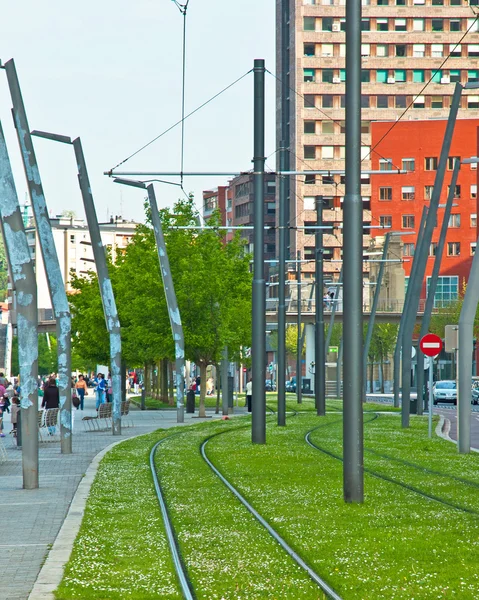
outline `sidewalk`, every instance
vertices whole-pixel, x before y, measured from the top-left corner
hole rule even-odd
[[[94,399],[91,395],[85,399],[85,411],[75,411],[73,450],[72,455],[61,455],[59,442],[39,443],[39,488],[35,490],[23,490],[21,449],[17,448],[9,432],[11,428],[8,414],[4,424],[6,437],[2,439],[8,455],[7,461],[0,464],[0,500],[2,508],[2,535],[0,539],[0,551],[2,558],[2,580],[0,588],[0,600],[26,600],[34,584],[41,567],[63,523],[78,485],[94,457],[103,449],[114,442],[154,431],[160,428],[176,427],[176,410],[150,411],[130,410],[130,415],[135,427],[123,427],[121,436],[112,436],[111,431],[101,432],[83,432],[82,416],[95,416]],[[185,414],[185,425],[196,423],[200,420],[190,414]],[[235,409],[236,415],[246,409]],[[209,416],[222,417],[209,412]]]

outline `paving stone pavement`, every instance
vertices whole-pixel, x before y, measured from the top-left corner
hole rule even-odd
[[[22,473],[21,450],[17,448],[9,432],[11,428],[8,414],[4,420],[6,438],[2,438],[7,454],[7,460],[0,463],[0,501],[2,508],[2,533],[0,537],[0,554],[2,561],[2,581],[0,585],[0,600],[26,600],[34,584],[41,567],[64,521],[72,499],[80,482],[92,460],[102,449],[117,441],[150,432],[160,428],[176,427],[176,410],[154,411],[130,410],[133,427],[122,427],[122,435],[113,437],[111,431],[101,432],[83,431],[82,416],[91,416],[95,414],[93,397],[85,398],[85,411],[75,411],[73,450],[72,455],[61,455],[59,441],[39,444],[39,488],[35,490],[22,490]],[[193,415],[185,414],[185,425],[197,422]]]

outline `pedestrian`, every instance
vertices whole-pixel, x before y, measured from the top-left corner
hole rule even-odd
[[[50,377],[50,378],[46,387],[44,390],[44,394],[41,406],[46,410],[52,409],[59,408],[60,400],[59,391],[55,377]],[[48,425],[48,431],[49,435],[54,435],[56,431],[55,425]]]
[[[133,375],[133,381],[134,393],[137,394],[139,393],[139,385],[138,376],[136,372],[134,372]]]
[[[112,385],[111,374],[109,371],[108,376],[106,380],[106,401],[111,403],[112,399]]]
[[[105,403],[106,384],[103,373],[98,373],[94,381],[95,386],[96,398],[96,410],[99,410],[100,404]]]
[[[11,384],[5,376],[3,372],[0,372],[0,386],[2,386],[5,388],[6,388]]]
[[[88,395],[88,391],[87,384],[84,378],[83,374],[80,374],[77,381],[75,385],[76,392],[79,399],[79,405],[76,410],[84,410],[84,401],[85,395]]]
[[[246,401],[248,413],[252,411],[252,378],[250,378],[246,385]]]
[[[20,411],[19,399],[17,397],[13,398],[12,397],[11,417],[12,429],[12,433],[14,437],[17,437],[18,414]]]

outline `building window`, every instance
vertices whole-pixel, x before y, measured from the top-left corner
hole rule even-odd
[[[346,80],[346,70],[344,69],[340,69],[340,80],[341,82],[345,82]]]
[[[321,79],[323,83],[333,83],[334,72],[333,69],[323,69],[321,75],[322,79]]]
[[[402,170],[411,171],[411,172],[415,170],[415,159],[413,158],[403,158],[402,161]]]
[[[322,184],[325,185],[334,185],[335,183],[334,176],[329,176],[323,175],[321,178]]]
[[[414,243],[404,243],[403,246],[403,256],[411,257],[414,256],[415,247]]]
[[[455,199],[459,199],[461,196],[461,187],[460,185],[456,185],[454,189],[454,194],[453,198]],[[448,196],[450,192],[450,186],[448,186]]]
[[[433,171],[437,170],[438,162],[438,158],[436,157],[426,157],[425,160],[425,170],[428,171]]]
[[[471,96],[467,96],[467,105],[469,109],[475,109],[479,108],[479,96],[475,96],[469,95]]]
[[[449,22],[449,29],[452,33],[453,31],[456,32],[461,31],[461,20],[459,19],[451,19]]]
[[[466,47],[468,47],[468,57],[479,57],[479,45],[477,44],[470,44]]]
[[[367,121],[361,121],[361,134],[366,134],[370,133],[370,123]]]
[[[392,216],[390,215],[381,215],[380,218],[380,223],[379,223],[381,227],[390,228],[392,227]]]
[[[453,58],[456,57],[461,57],[462,53],[462,48],[461,44],[450,44],[449,49],[449,56]]]
[[[303,49],[304,47],[303,54],[304,52],[304,56],[315,56],[315,45],[313,44],[304,44]]]
[[[402,189],[402,200],[406,200],[410,201],[415,199],[415,187],[413,186],[403,186]]]
[[[314,82],[315,80],[315,70],[313,69],[308,68],[303,70],[303,74],[304,82]]]
[[[313,196],[305,196],[303,200],[303,209],[306,211],[311,211],[315,210],[315,197]]]
[[[406,31],[407,29],[406,23],[406,19],[402,18],[396,18],[394,21],[394,30],[397,31]]]
[[[470,189],[470,197],[474,199],[477,198],[477,184],[471,184]]]
[[[379,83],[385,83],[387,82],[388,74],[388,70],[378,69],[376,72],[376,82]]]
[[[316,181],[316,177],[313,173],[312,175],[305,175],[305,185],[314,185]]]
[[[432,0],[432,5],[444,5],[444,0]]]
[[[267,202],[266,205],[266,214],[269,215],[275,215],[276,211],[276,203],[274,202]]]
[[[332,121],[323,121],[321,125],[321,130],[323,134],[334,134],[334,122]]]
[[[454,165],[456,160],[460,161],[462,157],[458,156],[449,156],[447,160],[447,168],[448,170],[452,170],[454,169]]]
[[[361,44],[361,56],[370,56],[370,44]]]
[[[361,74],[361,82],[365,83],[369,83],[370,81],[370,70],[368,69],[362,69]]]
[[[239,184],[235,186],[235,198],[238,198],[249,194],[250,192],[250,182],[245,182]]]
[[[394,73],[395,82],[397,83],[401,83],[406,82],[406,70],[402,69],[396,69]]]
[[[70,235],[70,243],[75,243],[75,235]]]
[[[478,82],[479,80],[479,71],[477,70],[468,70],[467,72],[468,78],[468,82]]]
[[[315,17],[304,17],[303,20],[303,27],[304,31],[315,31]]]
[[[392,158],[383,158],[379,159],[379,170],[382,171],[389,171],[393,169],[393,163]]]
[[[315,128],[316,124],[315,121],[304,121],[304,133],[307,134],[315,134]]]
[[[468,18],[467,21],[467,30],[470,32],[475,32],[479,31],[479,24],[477,18]]]
[[[381,18],[377,18],[379,19],[376,19],[376,30],[384,32],[385,30],[387,33],[388,29],[388,19]]]
[[[444,19],[434,18],[432,19],[431,20],[431,28],[433,32],[440,32],[444,31]]]
[[[413,103],[413,108],[417,109],[421,109],[425,108],[425,97],[423,96],[418,96],[414,98]]]
[[[458,228],[460,227],[461,219],[461,215],[459,214],[451,214],[449,218],[448,227],[453,228]]]
[[[389,46],[387,45],[381,44],[377,44],[376,47],[376,56],[379,57],[388,57],[389,55]]]
[[[442,71],[440,70],[435,70],[437,71],[432,71],[431,77],[431,81],[434,83],[440,83],[441,81],[442,75]]]
[[[406,108],[407,100],[405,95],[398,95],[394,97],[395,99],[395,107],[398,108]]]
[[[315,108],[315,95],[309,94],[305,94],[304,97],[304,108]]]
[[[413,57],[424,57],[425,55],[425,44],[413,44]]]
[[[477,242],[473,242],[471,243],[470,244],[470,255],[473,256],[474,256],[476,249]]]
[[[304,221],[304,228],[305,226],[304,233],[306,235],[313,235],[318,231],[314,228],[318,225],[316,221]]]
[[[327,31],[332,32],[333,28],[333,18],[331,17],[323,17],[322,20],[322,31]]]
[[[477,228],[477,214],[470,214],[470,227]]]
[[[388,6],[389,4],[389,0],[377,0],[377,5],[380,6]]]
[[[412,229],[415,225],[415,216],[413,215],[402,215],[402,228]]]
[[[450,70],[449,73],[450,82],[452,83],[461,82],[461,70]]]
[[[274,195],[276,192],[276,182],[274,181],[266,181],[266,186],[265,193],[268,195]]]
[[[406,57],[406,45],[402,44],[395,46],[395,56],[398,57]]]
[[[380,187],[379,190],[379,200],[382,201],[391,201],[392,199],[392,187]]]
[[[423,69],[419,70],[415,69],[414,71],[413,69],[413,82],[416,83],[423,83],[425,80],[425,73]]]
[[[444,52],[443,48],[443,44],[432,44],[431,47],[431,56],[434,57],[443,57],[443,52]],[[440,71],[436,71],[436,73],[440,73]]]
[[[387,109],[388,107],[388,96],[384,95],[378,95],[377,98],[377,108],[380,109]]]
[[[443,97],[441,96],[432,96],[431,99],[431,108],[435,109],[439,109],[443,108]]]
[[[304,158],[308,160],[315,160],[316,158],[316,146],[304,146]]]
[[[458,288],[459,280],[458,276],[440,276],[437,281],[436,292],[434,298],[434,308],[446,306],[458,298]],[[426,283],[428,292],[429,290],[431,277],[427,277]]]
[[[425,26],[424,19],[422,18],[416,18],[414,19],[413,20],[413,31],[419,31],[421,32],[425,30]]]
[[[439,245],[435,242],[434,242],[430,244],[429,251],[429,256],[436,256],[437,252],[437,245]]]
[[[322,96],[322,107],[325,108],[333,108],[333,96],[328,94],[326,94]]]
[[[424,187],[424,196],[425,200],[431,200],[434,187],[429,185]]]
[[[370,104],[370,96],[368,95],[361,95],[361,108],[369,108]]]
[[[322,159],[326,159],[329,160],[334,159],[334,146],[322,146],[321,149]]]
[[[459,256],[460,254],[460,242],[448,242],[447,245],[447,256]]]
[[[370,31],[370,19],[367,18],[363,18],[361,21],[361,30],[364,31]]]
[[[333,44],[329,44],[323,43],[321,46],[321,55],[324,57],[332,57],[334,53],[334,48]]]

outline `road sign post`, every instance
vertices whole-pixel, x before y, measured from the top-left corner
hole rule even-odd
[[[421,338],[419,346],[421,350],[426,356],[430,357],[429,364],[429,392],[428,396],[429,400],[428,423],[428,435],[430,439],[432,436],[432,421],[433,399],[433,394],[432,390],[433,382],[433,365],[434,363],[433,358],[438,355],[439,355],[443,347],[443,343],[440,337],[434,334],[427,334]],[[421,392],[418,389],[418,394]]]

